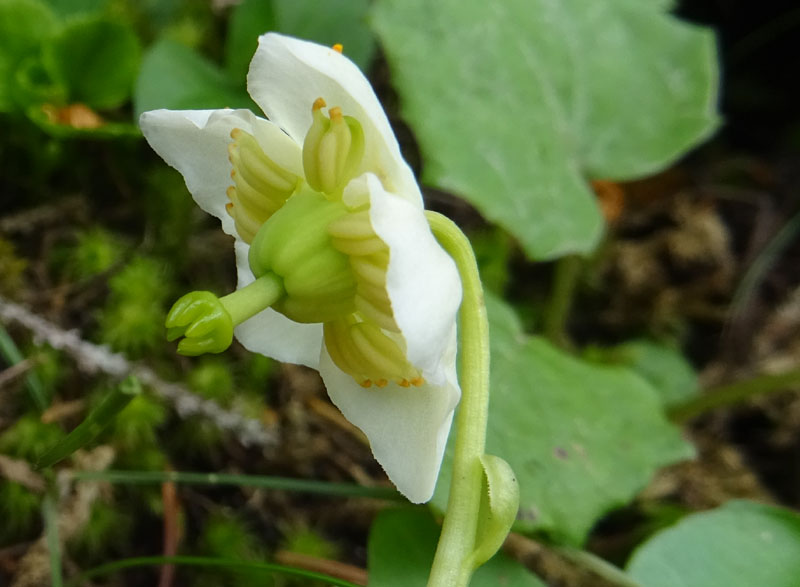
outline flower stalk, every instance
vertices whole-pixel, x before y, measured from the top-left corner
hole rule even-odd
[[[460,350],[459,373],[462,396],[456,415],[453,469],[447,508],[438,545],[428,583],[429,587],[466,587],[475,568],[472,555],[476,544],[484,475],[481,460],[484,454],[489,400],[489,376],[490,360],[488,319],[476,260],[468,239],[452,221],[438,213],[427,211],[426,216],[436,239],[455,262],[462,281],[463,297],[459,313]]]

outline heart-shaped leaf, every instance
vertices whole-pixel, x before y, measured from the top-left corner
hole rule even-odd
[[[414,130],[424,156],[423,179],[467,198],[488,218],[514,233],[530,256],[539,259],[592,250],[602,233],[602,220],[586,178],[624,179],[648,174],[664,167],[716,128],[717,60],[712,32],[681,22],[664,12],[670,5],[666,0],[605,0],[597,3],[584,0],[504,0],[500,2],[469,0],[378,0],[373,21],[383,43],[406,118]]]

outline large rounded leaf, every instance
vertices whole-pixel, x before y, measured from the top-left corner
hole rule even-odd
[[[636,551],[628,566],[629,573],[644,586],[651,587],[701,586],[706,587],[796,587],[800,582],[800,515],[781,508],[745,501],[735,501],[716,510],[689,516],[676,525],[657,534]]]
[[[379,0],[373,18],[388,58],[406,119],[411,123],[425,157],[424,179],[466,197],[491,219],[518,236],[528,254],[538,259],[592,250],[602,232],[602,220],[585,178],[630,178],[650,173],[672,161],[716,128],[717,71],[714,39],[710,32],[678,21],[664,12],[670,3],[663,0],[601,0],[505,0],[498,2],[479,0]]]

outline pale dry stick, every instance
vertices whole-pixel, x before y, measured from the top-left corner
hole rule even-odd
[[[64,543],[81,530],[89,520],[92,505],[96,502],[99,496],[101,484],[97,482],[83,483],[72,486],[69,481],[69,472],[61,471],[57,478],[59,497],[58,517],[56,521],[58,529],[58,547],[63,548]],[[20,560],[16,573],[11,583],[11,587],[42,587],[50,584],[50,555],[46,529],[42,536],[37,540]],[[109,446],[102,445],[88,452],[77,452],[73,457],[78,468],[82,470],[97,471],[105,470],[114,461],[115,453]]]
[[[0,372],[0,388],[12,381],[23,375],[34,366],[34,361],[30,358],[28,358],[1,371]]]
[[[106,347],[83,340],[76,330],[64,330],[20,305],[0,297],[0,321],[19,325],[32,332],[36,342],[45,342],[54,348],[65,352],[73,358],[85,373],[103,373],[119,379],[131,374],[137,377],[143,385],[150,387],[156,394],[171,402],[180,417],[199,415],[212,420],[220,429],[234,434],[242,445],[272,448],[278,443],[275,431],[265,429],[260,422],[226,410],[213,401],[201,398],[182,385],[163,381],[151,368],[130,361],[122,354],[113,352]]]

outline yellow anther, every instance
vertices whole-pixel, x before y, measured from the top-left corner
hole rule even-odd
[[[381,328],[375,323],[356,313],[349,317],[328,322],[324,326],[324,342],[329,355],[338,368],[349,375],[362,386],[375,386],[381,389],[393,382],[403,387],[424,383],[421,373],[408,361],[404,351],[405,344],[400,336]]]
[[[363,130],[357,119],[344,115],[340,106],[330,108],[327,117],[322,110],[327,104],[321,96],[312,103],[312,123],[305,138],[303,146],[303,164],[307,183],[312,189],[337,198],[341,198],[341,191],[350,180],[354,178],[361,164],[365,147]]]
[[[425,379],[424,378],[420,376],[420,377],[413,378],[410,383],[415,386],[418,387],[424,384],[425,383]]]
[[[341,54],[343,51],[343,45],[339,43],[337,43],[332,46],[332,48],[333,50]]]
[[[365,388],[368,388],[372,386],[372,381],[368,379],[365,379],[359,383],[359,385]]]

